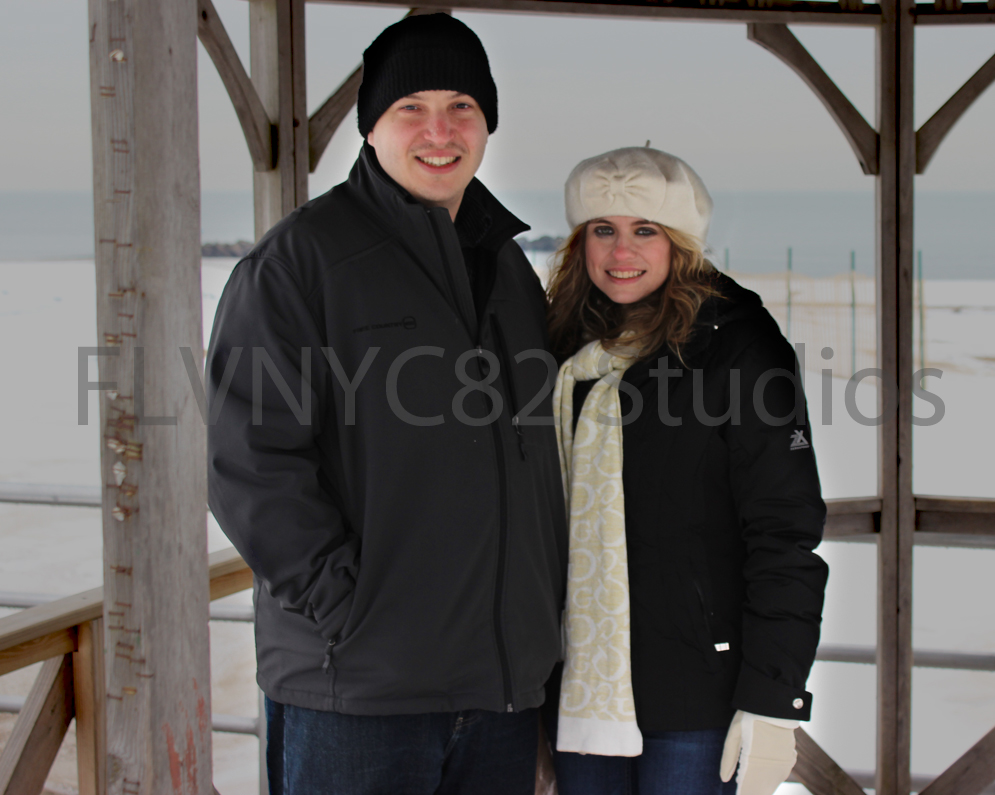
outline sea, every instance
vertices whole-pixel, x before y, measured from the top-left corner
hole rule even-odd
[[[95,296],[91,199],[83,193],[0,194],[0,482],[99,485],[97,396],[83,395],[86,424],[79,425],[78,347],[96,345]],[[762,295],[792,341],[808,343],[807,388],[814,446],[826,498],[876,494],[876,429],[857,422],[845,409],[849,369],[823,380],[821,352],[825,323],[847,326],[873,297],[874,197],[869,193],[716,193],[710,258]],[[914,428],[914,486],[916,493],[995,498],[995,193],[922,194],[917,201],[916,250],[921,251],[922,277],[917,279],[917,334],[924,363],[943,372],[925,383],[945,406],[941,421]],[[91,509],[0,504],[0,591],[65,595],[99,585],[102,571],[100,512]],[[917,546],[914,557],[914,647],[995,655],[995,551]],[[916,668],[913,677],[913,772],[938,775],[995,725],[995,673]],[[875,674],[873,666],[819,662],[808,683],[814,695],[813,721],[806,728],[846,769],[871,770],[874,766]],[[831,567],[821,639],[826,643],[873,646],[875,637],[876,564],[874,544],[829,542],[819,548]],[[213,711],[253,717],[257,709],[251,625],[213,622],[211,631]],[[251,737],[215,733],[215,784],[222,795],[257,792],[257,742]],[[202,241],[226,243],[253,237],[250,193],[204,193],[202,208]],[[534,228],[525,237],[563,236],[562,197],[555,191],[509,192],[498,197]],[[820,301],[797,299],[793,331],[786,327],[783,302],[789,255],[794,281],[787,291],[809,290],[814,297],[841,280],[871,297],[835,307],[830,317]],[[236,260],[208,258],[201,263],[205,342],[220,295]],[[70,736],[46,785],[52,795],[76,793],[72,741]],[[24,695],[32,682],[30,671],[0,677],[0,695]],[[854,389],[857,408],[872,417],[877,398],[873,378]],[[213,551],[229,543],[210,518],[206,542]],[[0,745],[9,735],[14,716],[0,715]],[[925,400],[914,400],[916,415],[929,418],[934,410]],[[530,254],[537,271],[544,276],[548,254]],[[783,785],[778,795],[799,795],[799,785]],[[832,401],[832,422],[826,422],[827,399]],[[834,343],[840,356],[850,343]],[[246,603],[247,592],[228,599]],[[92,360],[88,379],[97,380]]]

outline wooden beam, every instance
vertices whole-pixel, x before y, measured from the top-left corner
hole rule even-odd
[[[652,0],[630,0],[624,3],[588,2],[581,0],[428,0],[419,4],[422,8],[477,10],[493,12],[528,13],[601,17],[605,16],[666,19],[674,21],[755,22],[765,23],[876,26],[881,22],[881,5],[868,3],[858,5],[847,0],[841,3],[800,0],[728,0],[719,4],[707,5],[695,0],[675,0],[664,5]],[[341,3],[396,7],[406,5],[402,0],[307,0],[310,2]]]
[[[0,651],[0,675],[8,673],[51,658],[73,652],[76,647],[76,633],[75,628],[69,628],[50,633],[39,637],[35,637],[17,645]]]
[[[933,156],[946,136],[968,108],[974,103],[995,80],[995,54],[922,125],[916,134],[917,160],[916,168],[918,174],[924,173]]]
[[[919,511],[917,515],[917,531],[922,532],[965,535],[995,536],[995,515],[991,514],[932,511]]]
[[[72,655],[66,655],[50,659],[44,663],[19,715],[12,732],[0,755],[0,795],[41,795],[46,779],[74,715]]]
[[[824,540],[852,540],[853,536],[873,538],[878,529],[882,502],[880,498],[846,498],[826,500],[827,518],[824,533]]]
[[[785,24],[770,24],[750,23],[747,27],[748,39],[767,49],[794,70],[816,95],[824,105],[841,130],[853,150],[864,173],[875,175],[878,171],[878,134],[868,123]]]
[[[962,3],[957,11],[951,11],[944,9],[938,9],[933,5],[924,3],[916,5],[913,12],[916,25],[952,25],[975,24],[995,24],[995,0],[988,0],[988,2],[974,2]]]
[[[250,0],[250,32],[251,80],[270,119],[276,119],[277,131],[276,168],[271,171],[254,173],[255,232],[257,239],[282,218],[308,199],[309,151],[308,116],[306,110],[304,0]]]
[[[995,779],[995,728],[980,740],[934,781],[921,791],[919,795],[980,795]]]
[[[335,132],[350,112],[357,100],[359,88],[362,82],[363,67],[361,63],[311,116],[309,120],[309,170],[312,174],[316,169],[319,161]]]
[[[0,653],[46,636],[71,630],[78,624],[101,617],[102,610],[102,588],[96,588],[23,610],[18,613],[0,619]]]
[[[89,24],[98,340],[116,355],[98,356],[100,381],[116,383],[114,391],[100,394],[104,569],[103,620],[107,651],[105,662],[108,766],[144,795],[172,795],[181,788],[191,795],[208,795],[211,783],[210,678],[208,646],[208,579],[206,537],[206,432],[188,383],[180,346],[192,349],[199,369],[203,352],[200,271],[200,199],[197,110],[197,0],[89,0]]]
[[[876,181],[878,354],[884,388],[879,390],[879,410],[885,417],[878,430],[879,488],[882,504],[878,550],[877,736],[876,795],[906,795],[910,790],[912,641],[912,556],[915,514],[912,492],[912,425],[911,402],[912,372],[913,197],[915,164],[915,138],[913,120],[914,51],[913,0],[887,0],[881,4],[883,19],[876,36],[877,128],[879,132],[879,167]]]
[[[102,618],[81,624],[78,629],[78,649],[73,655],[73,675],[75,699],[77,764],[79,795],[106,795],[106,690],[104,684],[104,673],[105,669],[103,623]]]
[[[198,10],[198,37],[211,58],[228,93],[238,118],[256,171],[270,171],[276,166],[275,129],[237,53],[211,0],[197,0]]]
[[[864,791],[851,776],[842,769],[801,727],[795,730],[797,761],[793,770],[793,777],[801,783],[814,795],[864,795]]]
[[[52,657],[77,650],[76,626],[101,618],[103,610],[103,588],[97,588],[30,608],[0,619],[0,675]],[[216,599],[252,587],[252,573],[233,547],[213,552],[208,557],[211,598]]]

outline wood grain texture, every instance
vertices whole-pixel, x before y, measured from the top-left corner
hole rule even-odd
[[[797,728],[795,733],[797,761],[793,770],[793,777],[801,783],[814,795],[863,795],[863,789],[801,728]]]
[[[934,511],[952,513],[995,514],[995,499],[989,498],[963,498],[941,497],[926,495],[916,495],[915,500],[915,506],[918,511]]]
[[[197,0],[89,0],[92,140],[94,165],[98,340],[117,354],[98,357],[100,380],[117,383],[113,392],[101,394],[101,480],[103,484],[104,610],[108,786],[111,792],[134,791],[140,795],[209,794],[211,783],[211,754],[206,527],[205,428],[190,390],[179,347],[194,350],[198,369],[203,349],[200,272],[200,229],[197,106]]]
[[[995,779],[995,728],[987,734],[934,781],[921,791],[919,795],[980,795]]]
[[[275,137],[273,125],[237,53],[211,0],[197,0],[198,20],[198,37],[214,64],[231,100],[243,132],[256,171],[268,171],[274,168],[276,161],[276,154],[273,146]]]
[[[918,175],[924,173],[935,153],[946,136],[965,112],[984,92],[995,80],[995,54],[949,98],[920,128],[916,134],[917,160],[916,167]]]
[[[854,152],[862,169],[865,174],[876,174],[878,170],[878,134],[863,117],[785,24],[772,24],[750,23],[747,27],[748,39],[762,46],[780,59],[796,72],[822,102],[843,133]]]
[[[957,10],[937,9],[935,5],[925,4],[917,5],[914,10],[915,24],[920,25],[954,25],[977,24],[990,24],[995,23],[995,0],[988,0],[988,2],[974,2],[962,3]]]
[[[624,3],[588,2],[581,0],[439,0],[430,1],[418,4],[427,9],[477,9],[503,12],[590,16],[640,17],[682,20],[698,20],[724,22],[754,22],[792,24],[800,23],[858,25],[874,26],[880,23],[880,5],[872,4],[807,2],[803,0],[730,0],[719,5],[707,4],[693,0],[676,0],[665,5],[648,0],[630,0]],[[357,0],[363,4],[382,6],[404,6],[397,0]],[[341,3],[355,0],[307,0],[311,2]]]
[[[865,498],[841,498],[825,500],[828,516],[832,516],[852,514],[872,514],[876,512],[880,512],[882,508],[882,500],[877,497],[869,497]]]
[[[888,0],[881,5],[883,20],[877,34],[877,124],[879,132],[879,173],[876,181],[877,253],[878,354],[885,388],[879,391],[879,411],[886,416],[879,428],[879,487],[882,500],[878,562],[878,682],[877,795],[907,795],[910,785],[912,640],[911,636],[912,547],[914,538],[915,510],[911,487],[911,449],[913,202],[915,163],[915,139],[913,122],[914,38],[912,0]]]
[[[46,779],[74,715],[72,654],[49,659],[44,663],[19,715],[12,732],[0,755],[0,795],[41,795]]]
[[[877,530],[877,523],[875,514],[869,513],[861,514],[840,514],[828,516],[824,530],[823,540],[844,540],[856,536],[866,536],[873,537]]]
[[[363,67],[361,63],[309,118],[309,171],[313,173],[335,132],[356,104],[359,88],[362,82]]]
[[[30,608],[0,619],[0,675],[52,657],[74,651],[77,647],[76,627],[100,618],[103,612],[103,588],[97,588]],[[226,548],[209,555],[210,599],[217,599],[252,587],[252,573],[234,548]]]
[[[79,795],[106,795],[106,701],[103,620],[97,619],[81,624],[78,628],[78,649],[73,656],[73,675],[75,699],[77,764]]]
[[[309,151],[304,42],[304,0],[250,0],[250,38],[251,78],[260,99],[270,118],[277,121],[277,151],[276,168],[269,172],[255,172],[253,176],[256,238],[260,237],[280,219],[307,200]]]
[[[51,658],[73,652],[76,647],[76,633],[75,628],[61,630],[25,641],[19,644],[0,651],[0,675],[8,673]]]
[[[935,533],[947,533],[963,535],[978,535],[991,536],[995,535],[995,515],[991,514],[934,511],[921,511],[917,513],[916,527],[917,531]]]
[[[101,617],[103,588],[96,588],[67,597],[26,609],[0,619],[0,652],[52,634],[69,630],[81,623]]]

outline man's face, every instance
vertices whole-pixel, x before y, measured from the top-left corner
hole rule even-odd
[[[470,96],[453,91],[433,90],[419,92],[400,99],[388,108],[368,134],[368,143],[375,149],[379,162],[387,174],[425,205],[446,207],[454,220],[466,187],[482,162],[488,136],[486,119],[477,102]]]

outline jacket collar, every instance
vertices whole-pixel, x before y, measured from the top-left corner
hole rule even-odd
[[[365,141],[347,182],[371,207],[375,215],[390,234],[415,239],[428,232],[426,207],[389,176],[378,162],[374,149]],[[455,226],[462,247],[478,246],[495,252],[512,238],[530,229],[499,202],[478,179],[474,178],[467,187],[457,215]]]

